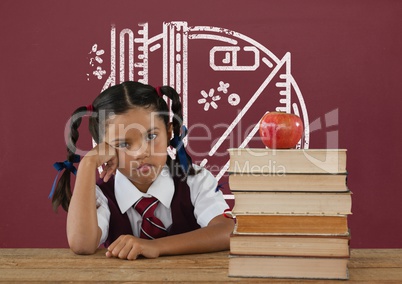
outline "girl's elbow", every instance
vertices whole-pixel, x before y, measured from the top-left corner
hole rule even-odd
[[[69,238],[69,246],[70,248],[75,254],[80,255],[90,255],[95,253],[97,249],[97,246],[93,244],[88,243],[84,243],[86,242],[80,240],[76,240],[72,239],[71,241]]]
[[[95,249],[82,246],[76,246],[70,245],[70,248],[75,254],[80,255],[90,255],[95,253],[96,251],[96,247]]]

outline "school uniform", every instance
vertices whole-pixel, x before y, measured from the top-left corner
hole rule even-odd
[[[220,190],[216,191],[217,185],[217,181],[213,175],[207,170],[196,165],[194,165],[195,170],[200,172],[193,176],[188,176],[186,180],[182,181],[180,179],[171,177],[167,166],[164,167],[159,175],[151,185],[146,194],[140,191],[122,174],[117,170],[116,174],[107,186],[98,180],[96,188],[98,225],[102,232],[100,243],[108,246],[116,237],[120,232],[124,234],[132,234],[139,237],[142,220],[141,215],[132,207],[136,202],[143,197],[147,197],[154,196],[160,201],[154,213],[157,218],[161,220],[165,228],[167,228],[170,235],[180,233],[200,227],[205,227],[215,217],[221,214],[229,207],[225,201]],[[172,223],[176,221],[176,226]]]

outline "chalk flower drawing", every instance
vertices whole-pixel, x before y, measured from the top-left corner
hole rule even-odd
[[[203,89],[201,92],[201,96],[202,94],[203,98],[198,100],[198,104],[204,104],[204,111],[208,111],[210,106],[211,106],[215,109],[219,108],[218,107],[218,104],[217,106],[216,101],[220,100],[222,98],[219,96],[214,96],[214,92],[215,90],[211,88],[209,91],[209,93],[206,93]]]
[[[90,52],[88,54],[92,55],[89,60],[89,65],[93,67],[95,67],[95,64],[102,64],[103,62],[102,55],[106,52],[102,49],[99,49],[98,51],[98,45],[95,43],[92,47]],[[100,80],[101,80],[106,73],[106,71],[102,69],[102,67],[101,66],[97,66],[95,70],[91,73]],[[87,79],[89,82],[89,73],[87,73]]]
[[[103,67],[98,66],[96,70],[94,72],[93,70],[93,75],[97,77],[100,81],[102,78],[102,76],[106,74],[106,71],[101,68]]]
[[[222,92],[226,94],[228,92],[227,88],[228,89],[230,85],[229,83],[225,83],[222,81],[220,81],[219,84],[220,85],[217,89],[217,90]]]
[[[90,60],[89,64],[92,66],[94,66],[94,60],[100,64],[104,63],[103,62],[103,59],[100,57],[106,52],[102,49],[98,50],[98,47],[96,43],[92,46],[91,52],[90,50],[89,54],[95,53],[95,57],[91,57]]]

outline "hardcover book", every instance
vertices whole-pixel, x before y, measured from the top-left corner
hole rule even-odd
[[[229,173],[270,173],[274,174],[293,173],[346,173],[346,149],[340,149],[280,149],[244,148],[232,148],[228,149],[230,160]]]
[[[233,233],[236,234],[283,235],[317,235],[340,236],[345,236],[349,234],[347,215],[328,216],[300,215],[263,215],[260,214],[256,215],[236,215],[236,225]]]

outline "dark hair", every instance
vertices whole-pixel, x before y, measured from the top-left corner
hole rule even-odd
[[[158,113],[163,120],[167,130],[170,119],[168,106],[162,95],[166,95],[171,101],[171,110],[173,114],[172,124],[174,136],[180,136],[183,122],[182,106],[179,94],[170,86],[160,86],[158,92],[154,87],[137,82],[131,81],[127,81],[104,90],[93,102],[91,109],[85,106],[77,108],[73,113],[71,117],[70,132],[67,138],[67,161],[73,162],[75,157],[76,145],[79,135],[78,129],[84,116],[91,110],[89,121],[89,130],[95,142],[100,143],[104,133],[108,118],[112,115],[120,115],[135,107],[140,107],[149,108]],[[53,208],[55,212],[60,204],[67,212],[71,198],[70,171],[65,169],[62,175],[58,182],[52,200]],[[178,154],[174,160],[167,154],[167,164],[170,170],[171,176],[184,176],[197,174],[192,165],[192,158],[186,153],[187,162],[189,166],[187,173],[182,169],[180,160]],[[181,142],[176,148],[185,147]],[[158,94],[159,90],[163,94]]]

